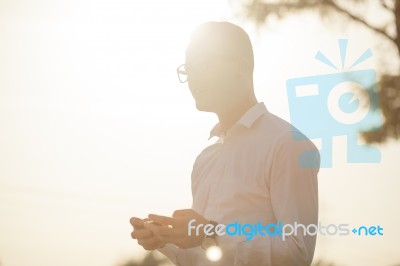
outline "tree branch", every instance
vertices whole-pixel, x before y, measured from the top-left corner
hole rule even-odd
[[[263,1],[253,0],[250,4],[246,5],[247,15],[250,17],[254,18],[257,23],[263,23],[264,19],[271,14],[277,15],[279,17],[285,16],[287,13],[295,11],[311,9],[318,7],[323,7],[319,1],[306,1],[298,3],[291,1],[282,1],[275,3],[261,2]]]
[[[394,13],[396,29],[396,35],[397,33],[396,40],[397,48],[400,55],[400,2],[399,0],[395,0],[394,9]]]
[[[325,3],[333,8],[338,12],[347,16],[355,21],[356,21],[362,24],[371,30],[375,32],[380,34],[392,42],[397,46],[396,39],[391,36],[384,30],[380,28],[373,26],[363,19],[351,13],[347,10],[343,8],[338,5],[332,0],[326,0]]]

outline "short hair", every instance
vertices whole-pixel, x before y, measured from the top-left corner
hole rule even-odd
[[[230,56],[236,56],[239,58],[244,58],[247,62],[252,72],[254,68],[254,57],[252,45],[248,34],[240,27],[234,24],[227,22],[220,22],[210,21],[202,24],[195,29],[191,36],[190,43],[188,47],[187,54],[195,49],[205,49],[209,48],[215,50],[215,49],[220,49],[219,54]]]

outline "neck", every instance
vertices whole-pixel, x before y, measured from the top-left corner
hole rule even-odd
[[[217,113],[217,114],[222,131],[223,131],[225,135],[227,131],[232,128],[235,123],[252,107],[256,104],[257,104],[257,99],[253,98],[252,98],[245,101],[242,101],[228,109],[223,112],[221,112]]]

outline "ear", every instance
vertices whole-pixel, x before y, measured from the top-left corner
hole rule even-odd
[[[241,69],[244,73],[251,73],[252,71],[252,65],[250,61],[245,57],[243,57],[240,59],[240,63]]]
[[[249,78],[252,75],[250,62],[245,58],[243,58],[245,57],[241,58],[236,61],[235,62],[235,77],[239,80],[245,80]]]

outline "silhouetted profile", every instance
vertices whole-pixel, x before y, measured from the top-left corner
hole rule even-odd
[[[157,249],[178,265],[310,265],[313,257],[316,235],[303,235],[301,228],[298,235],[290,235],[284,240],[278,236],[273,236],[274,230],[256,235],[254,230],[249,227],[240,234],[229,235],[216,229],[233,224],[239,225],[250,224],[270,225],[299,223],[304,225],[317,224],[318,216],[317,167],[307,168],[299,166],[299,156],[306,151],[314,151],[309,159],[315,167],[319,165],[319,157],[315,146],[287,122],[270,113],[262,102],[258,102],[254,93],[253,82],[254,59],[252,46],[248,35],[242,28],[227,22],[207,22],[196,29],[187,48],[185,63],[178,68],[179,79],[183,84],[187,81],[198,110],[215,113],[220,121],[211,131],[210,137],[217,140],[202,151],[195,161],[191,177],[192,185],[193,204],[191,209],[176,210],[171,217],[149,214],[148,219],[130,218],[133,228],[132,237],[146,249]],[[209,260],[217,260],[215,253],[222,250],[222,258],[215,262]],[[300,135],[305,141],[296,141]],[[203,228],[209,228],[207,233]],[[250,238],[249,231],[253,234]]]

